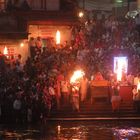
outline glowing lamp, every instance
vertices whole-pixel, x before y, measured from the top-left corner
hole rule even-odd
[[[60,134],[61,128],[61,126],[59,125],[57,126],[58,134]]]
[[[8,54],[8,50],[6,46],[4,48],[3,54],[6,55]]]
[[[24,45],[24,43],[22,43],[21,42],[20,47],[23,47]]]
[[[84,13],[83,12],[79,12],[79,15],[78,15],[81,19],[84,15]]]
[[[57,30],[56,35],[56,44],[59,45],[60,43],[61,37],[60,32],[61,31]]]

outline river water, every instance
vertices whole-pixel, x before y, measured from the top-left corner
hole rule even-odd
[[[114,121],[56,121],[46,122],[46,124],[42,124],[26,126],[22,125],[1,125],[0,128],[0,140],[140,140],[140,121],[131,121],[133,120],[127,121],[121,121],[118,120]]]

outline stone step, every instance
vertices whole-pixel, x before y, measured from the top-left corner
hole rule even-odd
[[[93,105],[89,104],[87,105],[80,105],[80,109],[83,110],[99,110],[97,109],[101,110],[104,109],[102,110],[107,109],[111,109],[111,104],[91,104]],[[120,109],[124,109],[128,110],[131,109],[129,110],[133,109],[133,104],[122,104],[124,103],[120,104]],[[66,110],[64,109],[68,110],[72,108],[71,105],[67,106],[68,105],[64,105],[60,108],[63,110]]]
[[[84,111],[76,112],[71,111],[67,112],[66,111],[62,112],[51,112],[51,115],[57,115],[55,116],[59,115],[66,116],[68,115],[69,116],[73,115],[72,116],[76,114],[81,115],[107,115],[105,114],[109,115],[113,113],[112,111],[108,110],[106,111],[92,111],[82,112]],[[124,114],[133,114],[136,112],[134,110],[130,110],[128,111],[124,110],[120,110],[119,113]]]
[[[121,117],[122,116],[126,117],[129,116],[137,116],[137,115],[134,110],[133,107],[133,102],[121,102],[120,109],[120,111],[115,113],[113,112],[112,111],[112,107],[110,102],[96,102],[92,104],[91,103],[90,101],[87,101],[83,103],[80,103],[80,112],[76,112],[72,111],[72,107],[69,103],[69,105],[65,105],[61,106],[61,109],[59,111],[55,110],[51,111],[51,117],[55,117],[60,118],[58,117],[70,118],[68,117],[72,118],[75,117],[79,118],[77,117],[81,117],[85,118],[84,117],[88,118],[93,117],[109,117],[114,116],[116,115]]]
[[[57,114],[52,114],[51,117],[58,117],[56,118],[63,117],[68,118],[69,117],[74,118],[75,117],[79,118],[77,117],[81,118],[84,117],[82,118],[86,117],[84,118],[100,117],[140,117],[140,114],[136,114],[135,112],[129,112],[125,113],[119,112],[114,113],[110,112],[111,113],[96,113],[92,114],[94,113],[90,114],[83,114],[77,113],[71,114],[73,113],[69,114],[68,113],[66,114],[59,114],[55,115]]]

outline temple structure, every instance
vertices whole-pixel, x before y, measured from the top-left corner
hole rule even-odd
[[[98,0],[93,1],[89,0],[81,0],[77,1],[73,0],[17,0],[19,1],[11,0],[0,0],[0,51],[3,53],[5,47],[7,47],[9,56],[13,55],[15,58],[18,54],[22,55],[24,62],[30,54],[28,46],[28,42],[31,37],[35,38],[39,37],[43,38],[43,44],[45,44],[47,39],[55,39],[56,32],[59,30],[61,35],[61,43],[70,41],[71,37],[71,32],[72,26],[79,22],[77,14],[81,9],[86,11],[89,17],[91,12],[98,12],[98,11],[104,15],[108,15],[110,13],[114,13],[116,16],[123,15],[128,11],[128,6],[135,8],[140,7],[140,0],[134,1],[125,1],[127,0],[122,1]],[[137,4],[137,7],[133,6]]]

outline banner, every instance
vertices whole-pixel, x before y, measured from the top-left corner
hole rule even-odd
[[[110,86],[110,82],[106,80],[104,80],[98,81],[94,80],[92,81],[91,82],[91,86],[97,86],[95,87],[106,86]]]

